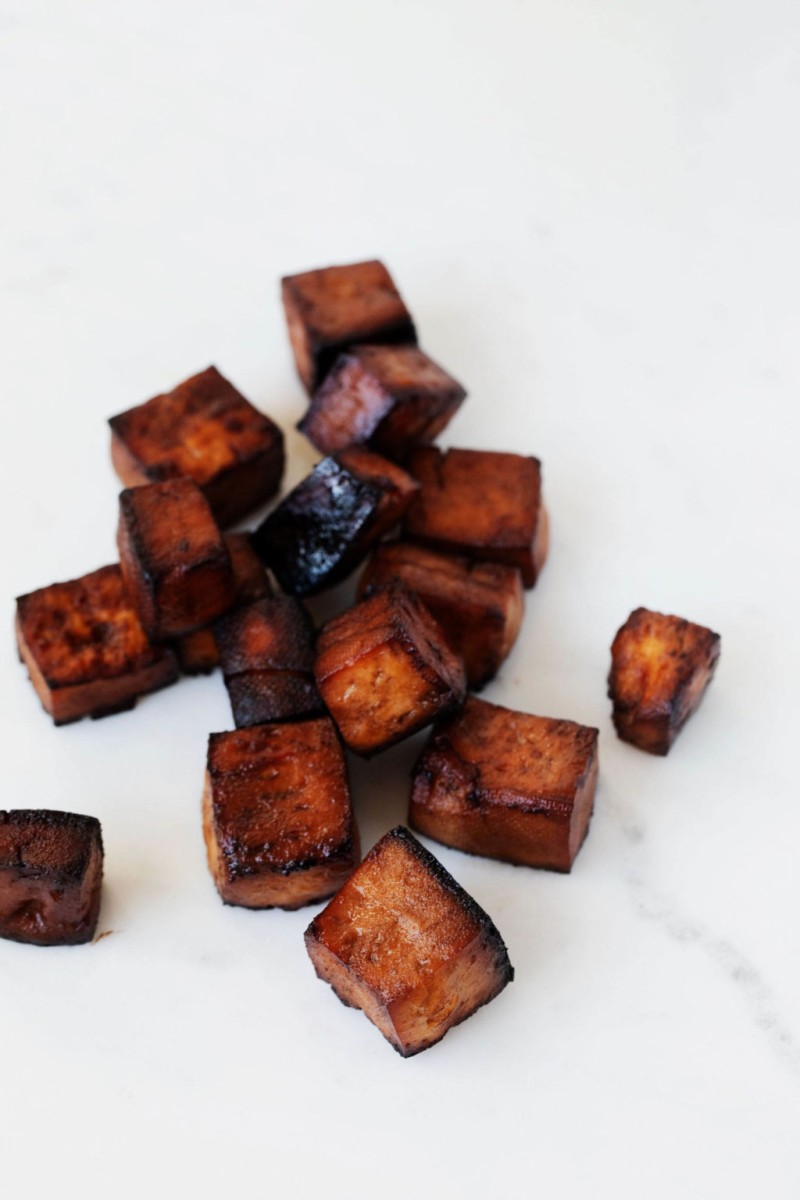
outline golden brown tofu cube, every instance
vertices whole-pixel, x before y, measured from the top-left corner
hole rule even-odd
[[[350,749],[366,758],[403,739],[461,705],[467,685],[462,661],[450,648],[440,627],[416,595],[396,583],[379,589],[325,625],[319,634],[315,670],[318,688],[327,707]]]
[[[100,823],[95,817],[45,810],[0,811],[0,938],[42,946],[84,944],[94,937],[100,909],[103,865],[103,848]]]
[[[519,568],[526,588],[534,586],[546,559],[548,544],[548,521],[541,494],[541,466],[538,459],[511,453],[456,449],[445,452],[433,447],[420,447],[409,456],[408,470],[422,485],[406,513],[405,535],[441,551],[462,554],[479,561],[497,562]]]
[[[619,737],[645,751],[659,755],[666,755],[682,727],[699,705],[715,671],[721,648],[720,636],[709,629],[675,616],[665,615],[641,607],[634,610],[617,633],[612,646],[612,664],[609,680],[609,695],[613,702],[613,721]]]
[[[438,553],[422,546],[406,542],[395,542],[379,546],[359,582],[359,597],[395,579],[417,594],[441,626],[450,646],[464,660],[469,688],[479,689],[492,679],[507,657],[519,634],[524,610],[524,595],[520,572],[515,568],[492,563],[478,563],[462,557]]]
[[[282,278],[282,297],[289,335],[299,377],[309,393],[314,392],[341,351],[354,343],[416,343],[416,334],[411,317],[387,269],[379,260],[313,270]]]
[[[220,525],[227,526],[270,499],[279,489],[284,469],[284,436],[277,425],[252,405],[212,366],[173,389],[110,419],[112,434],[112,463],[124,486],[131,487],[187,476],[201,487]]]
[[[117,538],[122,574],[133,604],[149,637],[156,641],[168,641],[202,627],[231,607],[235,599],[235,587],[230,554],[203,494],[191,479],[183,478],[125,490],[120,494],[120,513]]]
[[[57,726],[89,716],[96,718],[133,708],[137,697],[175,682],[178,672],[174,654],[168,649],[150,643],[124,586],[120,569],[115,563],[73,581],[57,583],[17,598],[16,633],[19,652],[42,704]]]
[[[284,591],[299,596],[315,594],[344,579],[364,558],[373,544],[402,518],[417,489],[416,481],[397,465],[361,447],[352,447],[335,456],[324,459],[270,514],[252,536],[256,550],[278,579]]]
[[[573,722],[528,715],[468,697],[461,714],[435,728],[414,769],[409,821],[415,829],[444,844],[471,853],[518,864],[569,872],[587,833],[593,807],[598,773],[597,730]]]
[[[367,444],[378,453],[402,461],[414,445],[432,442],[452,419],[466,395],[464,388],[416,346],[361,345],[340,356],[313,397],[308,412],[297,426],[322,453],[332,454],[354,444]]]
[[[401,1055],[407,1058],[435,1044],[451,1029],[498,995],[514,977],[506,947],[491,919],[408,830],[398,826],[379,841],[329,904],[312,922],[305,934],[306,947],[319,978],[328,983],[344,1005],[360,1008]]]
[[[204,832],[209,866],[220,895],[226,903],[253,908],[297,908],[329,897],[348,877],[359,860],[358,834],[352,810],[344,754],[332,723],[324,718],[296,723],[266,725],[210,735],[203,807]]]

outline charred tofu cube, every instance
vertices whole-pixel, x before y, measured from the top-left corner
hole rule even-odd
[[[285,277],[282,281],[282,298],[289,334],[298,374],[309,395],[317,389],[340,352],[354,343],[416,343],[416,334],[411,317],[387,269],[380,261],[372,260],[348,265],[323,268]]]
[[[464,660],[469,688],[479,689],[495,676],[517,639],[524,611],[524,594],[519,570],[495,563],[475,563],[466,558],[443,554],[412,543],[395,542],[379,546],[360,579],[359,595],[363,596],[376,587],[396,579],[417,594],[441,626],[450,646]]]
[[[421,484],[420,490],[411,502],[405,521],[406,536],[440,551],[462,554],[476,560],[494,562],[517,567],[527,588],[534,586],[546,559],[548,544],[548,521],[541,494],[541,467],[538,459],[511,453],[455,449],[445,452],[433,447],[420,447],[409,457],[408,470]]]
[[[350,749],[366,758],[403,739],[459,706],[465,697],[466,683],[463,663],[447,644],[443,631],[416,595],[396,583],[378,590],[326,624],[319,634],[315,670],[318,688],[327,707]]]
[[[588,831],[594,801],[598,770],[598,730],[575,723],[525,714],[469,697],[461,713],[435,728],[414,769],[409,821],[415,829],[446,845],[471,853],[522,865],[569,872]]]
[[[156,641],[168,641],[202,627],[231,607],[235,600],[235,587],[230,555],[204,495],[191,479],[183,478],[126,490],[120,494],[120,513],[117,538],[122,574],[133,604],[149,637]]]
[[[384,835],[324,910],[314,919],[305,934],[306,947],[319,978],[328,983],[344,1005],[360,1008],[401,1055],[407,1058],[435,1044],[451,1029],[498,995],[515,976],[504,943],[493,922],[432,855],[402,826]]]
[[[324,718],[300,723],[266,725],[210,735],[203,807],[203,824],[209,866],[220,895],[226,903],[253,908],[297,908],[329,897],[348,877],[359,860],[358,834],[352,810],[344,754],[332,723]]]
[[[168,649],[150,643],[124,586],[120,568],[112,564],[70,582],[57,583],[17,598],[16,633],[19,653],[42,704],[57,726],[89,716],[97,718],[132,708],[138,696],[175,682],[178,673],[175,655]]]
[[[271,419],[253,407],[213,366],[181,383],[172,391],[158,396],[110,419],[112,463],[124,486],[131,487],[187,476],[201,487],[220,525],[228,526],[271,498],[279,489],[284,469],[284,441],[282,432]]]
[[[417,483],[398,466],[360,447],[353,447],[335,456],[324,459],[271,513],[253,535],[256,550],[278,579],[284,591],[299,596],[315,594],[344,579],[364,558],[372,545],[401,519],[417,489]]]
[[[617,633],[612,646],[612,664],[609,680],[609,695],[613,702],[613,721],[619,737],[645,751],[665,756],[681,729],[699,705],[716,669],[721,647],[720,636],[709,629],[675,616],[661,614],[640,607],[634,610]]]
[[[321,452],[331,454],[354,444],[367,444],[379,454],[402,461],[414,445],[432,442],[452,419],[466,395],[465,389],[416,346],[361,345],[339,357],[313,398],[308,411],[298,427]]]
[[[0,938],[42,946],[84,944],[94,937],[100,909],[103,866],[103,848],[100,823],[95,817],[45,810],[0,811]]]
[[[224,678],[237,728],[270,722],[305,718],[323,713],[323,706],[314,678],[314,632],[309,618],[299,602],[291,597],[282,596],[268,598],[234,610],[219,619],[214,628],[220,653]]]

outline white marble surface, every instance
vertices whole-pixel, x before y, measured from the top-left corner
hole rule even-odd
[[[13,595],[94,568],[113,557],[116,491],[104,418],[214,362],[288,430],[294,481],[313,459],[292,427],[302,410],[276,297],[280,273],[379,253],[398,276],[429,350],[464,380],[472,394],[444,441],[539,454],[553,518],[553,551],[516,652],[487,698],[600,726],[602,779],[592,830],[571,877],[557,877],[441,851],[443,862],[498,922],[518,973],[514,985],[429,1053],[405,1062],[313,977],[300,937],[310,914],[244,913],[220,905],[204,866],[198,806],[206,735],[231,723],[220,679],[188,680],[121,717],[54,730],[45,718],[5,638],[0,689],[4,806],[48,806],[97,813],[105,829],[108,877],[100,928],[114,933],[92,948],[44,951],[0,943],[0,1173],[8,1195],[559,1196],[634,1198],[797,1197],[799,1188],[800,1006],[797,742],[797,518],[800,16],[796,0],[606,0],[372,3],[0,0],[2,453],[3,591],[9,625]],[[636,604],[682,613],[723,633],[722,665],[705,703],[666,761],[649,758],[614,739],[604,690],[610,637]],[[366,845],[404,815],[412,744],[352,773]]]

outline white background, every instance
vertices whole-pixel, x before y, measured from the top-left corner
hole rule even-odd
[[[117,484],[109,464],[105,419],[213,362],[287,430],[293,483],[314,459],[292,427],[303,411],[276,295],[281,273],[379,255],[395,274],[430,352],[465,382],[471,393],[444,444],[520,450],[543,458],[553,549],[517,649],[486,698],[601,728],[601,784],[592,831],[570,878],[518,869],[441,850],[442,861],[497,921],[518,972],[514,985],[430,1052],[403,1062],[359,1013],[347,1010],[315,979],[301,942],[310,913],[252,913],[222,907],[205,868],[199,813],[206,733],[231,726],[221,679],[186,680],[125,715],[54,730],[40,709],[7,635],[1,653],[2,807],[41,806],[95,813],[104,823],[107,879],[100,929],[115,931],[93,947],[45,951],[0,943],[0,1178],[8,1196],[325,1196],[796,1198],[800,1184],[800,1004],[797,743],[797,529],[800,15],[796,0],[579,0],[271,2],[0,0],[2,453],[3,593],[8,627],[14,595],[94,568],[113,558]],[[722,632],[718,679],[667,760],[652,759],[614,739],[605,692],[609,642],[636,604],[684,615]],[[416,741],[352,772],[365,845],[403,817]]]

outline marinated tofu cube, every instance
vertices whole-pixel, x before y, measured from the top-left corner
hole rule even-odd
[[[402,461],[416,444],[430,443],[443,430],[455,414],[466,395],[464,388],[416,346],[360,345],[340,356],[313,397],[308,411],[298,427],[322,453],[331,454],[354,444],[367,444],[381,455]]]
[[[315,594],[346,578],[364,558],[373,544],[401,520],[417,489],[416,481],[398,466],[360,447],[353,447],[335,456],[324,459],[271,513],[253,535],[256,550],[278,579],[284,591],[299,596]]]
[[[360,1008],[401,1055],[407,1058],[435,1044],[451,1029],[498,995],[515,976],[505,945],[493,922],[432,855],[402,826],[387,833],[374,847],[325,909],[314,919],[305,934],[306,947],[319,978],[328,983],[344,1005]]]
[[[17,598],[16,634],[19,653],[42,704],[57,726],[89,716],[96,718],[133,708],[138,696],[173,683],[178,674],[175,656],[169,649],[150,643],[124,586],[120,568],[115,563],[72,581],[57,583]]]
[[[442,630],[418,597],[397,583],[379,589],[326,624],[319,634],[315,670],[318,688],[327,707],[350,749],[366,758],[403,739],[462,704],[467,686],[462,660],[448,645]]]
[[[41,946],[69,945],[89,942],[94,936],[100,911],[103,865],[103,848],[100,823],[95,817],[47,810],[0,811],[0,938]]]
[[[203,824],[209,867],[220,895],[227,904],[249,907],[294,909],[329,897],[348,877],[359,861],[359,839],[351,805],[344,753],[331,721],[324,718],[296,723],[266,725],[210,735],[203,807]]]
[[[412,319],[387,269],[380,261],[372,260],[348,265],[327,267],[285,277],[282,281],[282,298],[289,334],[298,374],[310,395],[315,391],[341,351],[355,343],[416,343],[416,335]]]
[[[445,452],[433,447],[419,447],[408,459],[408,470],[422,484],[406,515],[405,526],[406,537],[441,551],[466,555],[474,560],[495,562],[517,567],[527,588],[534,586],[546,559],[548,544],[548,521],[541,494],[541,467],[538,459],[511,453],[455,449]]]
[[[676,616],[665,615],[639,607],[633,611],[616,635],[611,650],[612,664],[609,680],[609,695],[613,702],[613,720],[619,738],[653,754],[666,755],[681,729],[699,705],[716,669],[721,647],[720,636],[709,629]]]
[[[416,593],[439,623],[451,647],[464,660],[468,686],[478,690],[494,677],[515,643],[520,630],[524,608],[524,594],[520,573],[516,568],[490,563],[476,563],[466,558],[440,553],[419,545],[402,541],[380,545],[362,575],[359,586],[359,596],[365,595],[378,586],[397,580]]]
[[[117,538],[122,574],[133,604],[149,637],[156,641],[168,641],[202,627],[231,607],[235,600],[235,587],[230,554],[205,498],[196,484],[187,477],[125,490],[120,494],[120,513]]]
[[[442,843],[467,852],[522,865],[569,872],[588,831],[594,800],[598,773],[597,730],[569,721],[533,716],[468,697],[461,714],[435,728],[416,765],[413,779],[409,821],[415,829]]]
[[[284,471],[284,437],[278,426],[246,400],[213,366],[171,390],[110,419],[112,463],[124,486],[131,487],[187,476],[201,487],[219,523],[226,527],[277,494]]]

